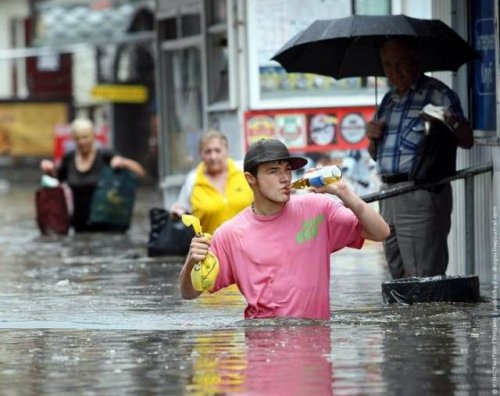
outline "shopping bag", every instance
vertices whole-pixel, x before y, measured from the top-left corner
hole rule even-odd
[[[129,228],[131,221],[135,199],[137,184],[137,178],[135,174],[125,169],[114,169],[106,166],[101,173],[95,190],[92,197],[90,209],[89,222],[90,226],[95,230],[124,232]]]
[[[192,227],[186,227],[180,219],[176,220],[172,219],[169,212],[164,209],[158,208],[152,208],[150,211],[150,229],[148,245],[148,256],[152,257],[172,255],[186,255],[189,250],[191,239],[195,236]]]
[[[64,235],[68,234],[71,222],[71,216],[69,212],[68,198],[69,187],[62,185],[55,187],[43,187],[38,189],[35,194],[36,221],[40,230],[43,235]]]

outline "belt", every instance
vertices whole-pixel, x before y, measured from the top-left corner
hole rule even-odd
[[[400,182],[409,181],[409,174],[407,173],[399,173],[401,174],[383,175],[381,177],[382,181],[387,184],[399,183]]]

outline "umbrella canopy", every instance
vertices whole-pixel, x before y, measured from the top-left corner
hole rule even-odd
[[[405,15],[390,15],[376,16],[354,15],[345,18],[315,21],[306,29],[292,38],[272,58],[283,66],[287,72],[298,72],[311,73],[333,77],[337,79],[352,77],[385,76],[379,53],[380,45],[388,38],[406,37],[415,40],[419,69],[423,72],[445,70],[456,71],[461,65],[478,57],[476,52],[452,29],[441,21],[411,18]]]

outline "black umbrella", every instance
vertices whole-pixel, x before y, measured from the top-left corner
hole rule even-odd
[[[283,66],[287,72],[297,72],[312,73],[337,78],[372,76],[385,76],[379,54],[380,45],[388,38],[404,37],[412,38],[415,42],[419,67],[422,72],[445,70],[455,71],[463,64],[477,58],[477,53],[452,29],[440,20],[415,19],[404,15],[392,15],[376,16],[354,15],[345,18],[315,21],[306,29],[292,38],[272,58]]]

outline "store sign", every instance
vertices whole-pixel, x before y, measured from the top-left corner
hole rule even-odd
[[[496,130],[496,87],[495,64],[495,28],[493,16],[493,0],[478,0],[472,3],[472,22],[473,45],[477,52],[481,55],[480,59],[475,61],[473,66],[474,84],[472,103],[473,113],[474,129],[479,130],[493,131]]]
[[[372,119],[375,109],[372,105],[362,107],[311,109],[269,110],[249,111],[245,113],[245,141],[247,148],[261,138],[275,138],[284,142],[292,152],[318,152],[340,150],[366,149],[369,143],[365,136],[365,127],[367,122]]]
[[[256,142],[261,139],[269,138],[273,138],[275,135],[275,129],[274,118],[266,115],[256,115],[249,118],[246,122],[246,139],[248,146]]]
[[[336,143],[337,118],[332,115],[324,113],[319,113],[321,114],[316,114],[310,117],[310,139],[314,145],[323,146]]]
[[[300,114],[278,114],[275,116],[275,120],[278,138],[284,142],[289,148],[302,147],[306,144],[306,120],[304,115],[299,113]]]
[[[111,102],[134,103],[145,103],[148,99],[148,90],[146,86],[140,85],[129,85],[107,84],[103,84],[94,86],[91,92],[94,98],[104,100]]]
[[[350,113],[345,116],[342,120],[341,125],[341,133],[343,138],[349,143],[354,144],[358,143],[364,139],[365,135],[366,123],[364,119],[361,114],[355,113]]]

